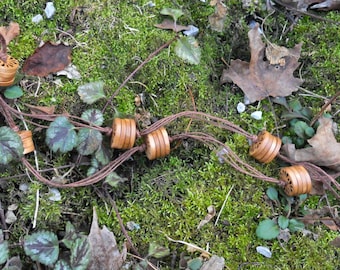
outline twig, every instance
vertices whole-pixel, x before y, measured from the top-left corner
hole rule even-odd
[[[161,51],[168,46],[177,39],[177,36],[175,36],[175,37],[161,46],[156,50],[149,55],[135,70],[131,73],[115,91],[107,101],[103,109],[102,108],[102,113],[104,113],[108,105],[111,104],[113,99],[126,84],[142,67],[146,64],[155,56]]]
[[[32,222],[33,230],[36,226],[38,213],[39,207],[39,189],[37,189],[36,194],[36,203],[34,215],[33,224]]]
[[[230,195],[232,190],[233,190],[234,186],[234,183],[231,188],[229,190],[226,196],[222,206],[217,216],[216,220],[214,224],[216,226],[219,220],[220,216],[222,212],[225,207],[227,201]]]

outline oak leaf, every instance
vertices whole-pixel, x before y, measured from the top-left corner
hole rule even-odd
[[[228,70],[224,70],[221,79],[221,83],[232,81],[240,87],[251,103],[261,100],[269,96],[275,97],[280,96],[288,96],[293,92],[298,90],[298,87],[302,84],[303,80],[294,77],[293,73],[299,65],[298,58],[299,60],[302,44],[297,44],[293,49],[283,49],[284,47],[269,45],[271,48],[267,50],[267,57],[271,59],[264,60],[266,48],[266,46],[262,41],[258,23],[256,26],[248,32],[249,43],[251,52],[251,58],[249,63],[238,59],[236,60],[232,60]]]
[[[20,28],[19,24],[14,22],[9,22],[11,23],[7,26],[4,26],[0,27],[0,33],[4,38],[6,42],[6,45],[8,45],[10,41],[20,34]]]
[[[175,23],[173,20],[169,19],[165,19],[159,24],[155,24],[155,28],[156,27],[161,29],[172,30],[176,32],[180,32],[185,30],[189,30],[190,28],[189,26],[185,26]]]
[[[340,143],[337,142],[333,132],[333,123],[332,119],[323,117],[319,119],[319,126],[316,133],[308,142],[311,147],[300,149],[295,149],[295,146],[292,144],[287,144],[282,147],[282,149],[289,158],[295,161],[300,162],[307,161],[319,166],[324,166],[336,171],[340,171]]]
[[[56,45],[48,41],[42,46],[36,49],[34,53],[24,62],[23,69],[24,73],[28,75],[39,76],[44,77],[51,73],[57,72],[63,70],[70,64],[71,60],[71,47],[62,44]]]

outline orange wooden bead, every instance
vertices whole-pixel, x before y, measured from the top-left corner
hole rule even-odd
[[[149,160],[153,160],[159,158],[164,157],[170,153],[170,142],[167,131],[164,127],[162,127],[144,136],[144,138],[146,145],[146,154]]]
[[[34,151],[35,149],[32,137],[32,132],[28,130],[24,130],[22,131],[18,131],[17,133],[20,137],[21,138],[24,150],[23,155],[24,153],[24,155]]]
[[[308,172],[303,166],[299,165],[293,165],[295,166],[286,167],[281,169],[280,172],[280,179],[287,183],[284,187],[284,189],[285,193],[289,196],[296,196],[302,194],[307,194],[311,192],[312,188],[312,182],[310,176]]]
[[[127,119],[115,118],[113,121],[112,127],[111,148],[120,149],[128,149],[132,148],[135,142],[136,136],[136,123],[134,119]]]
[[[281,139],[273,135],[266,131],[262,131],[258,136],[257,141],[256,141],[251,145],[249,153],[250,155],[259,161],[264,163],[268,163],[272,161],[277,155],[280,149],[282,144]]]
[[[9,86],[13,84],[14,82],[16,73],[19,67],[19,62],[14,58],[10,56],[8,56],[6,62],[0,60],[0,86]]]

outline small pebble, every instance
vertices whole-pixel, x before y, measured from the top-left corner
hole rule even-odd
[[[189,36],[196,36],[199,32],[199,28],[196,27],[192,25],[189,25],[190,29],[183,32],[184,35]]]
[[[61,195],[58,189],[54,188],[50,188],[49,193],[50,193],[49,200],[54,201],[60,201],[61,199]]]
[[[46,16],[48,19],[52,18],[55,13],[56,10],[53,4],[53,2],[47,2],[46,5],[46,7],[44,11]]]
[[[271,258],[272,254],[269,248],[267,247],[261,246],[257,246],[256,249],[256,251],[265,257],[270,258]]]
[[[32,22],[37,24],[41,22],[42,20],[43,22],[43,16],[41,14],[37,14],[39,15],[35,15],[32,19]]]
[[[29,184],[27,183],[21,183],[19,186],[19,190],[23,191],[24,192],[28,191],[29,187]]]
[[[237,104],[237,109],[238,113],[241,113],[245,111],[246,107],[244,103],[240,102]]]
[[[261,120],[262,118],[262,112],[260,111],[256,111],[252,113],[251,112],[251,117],[256,120]]]

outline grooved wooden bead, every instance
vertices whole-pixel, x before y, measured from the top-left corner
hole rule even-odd
[[[257,141],[256,141],[251,145],[250,149],[249,154],[257,160],[263,163],[268,163],[272,161],[277,155],[280,149],[282,144],[281,139],[273,135],[266,131],[262,131],[258,136]]]
[[[170,142],[167,131],[164,127],[162,127],[144,136],[144,138],[146,145],[146,154],[149,160],[153,160],[159,158],[164,157],[170,153]]]
[[[23,155],[24,153],[24,155],[34,151],[35,149],[32,137],[32,132],[28,130],[24,130],[22,131],[18,131],[17,133],[20,137],[21,138],[24,150]]]
[[[134,119],[127,119],[115,118],[113,121],[112,127],[111,148],[120,149],[128,149],[132,148],[135,142],[136,136],[136,123]]]
[[[286,184],[284,188],[285,193],[289,196],[297,196],[297,195],[310,193],[312,189],[312,182],[310,176],[308,172],[303,166],[299,165],[293,165],[295,166],[286,167],[281,169],[280,172],[280,179],[287,183]]]
[[[15,77],[17,70],[19,67],[19,62],[14,58],[8,55],[6,63],[5,61],[0,60],[0,86],[9,86],[13,84],[14,83]]]

